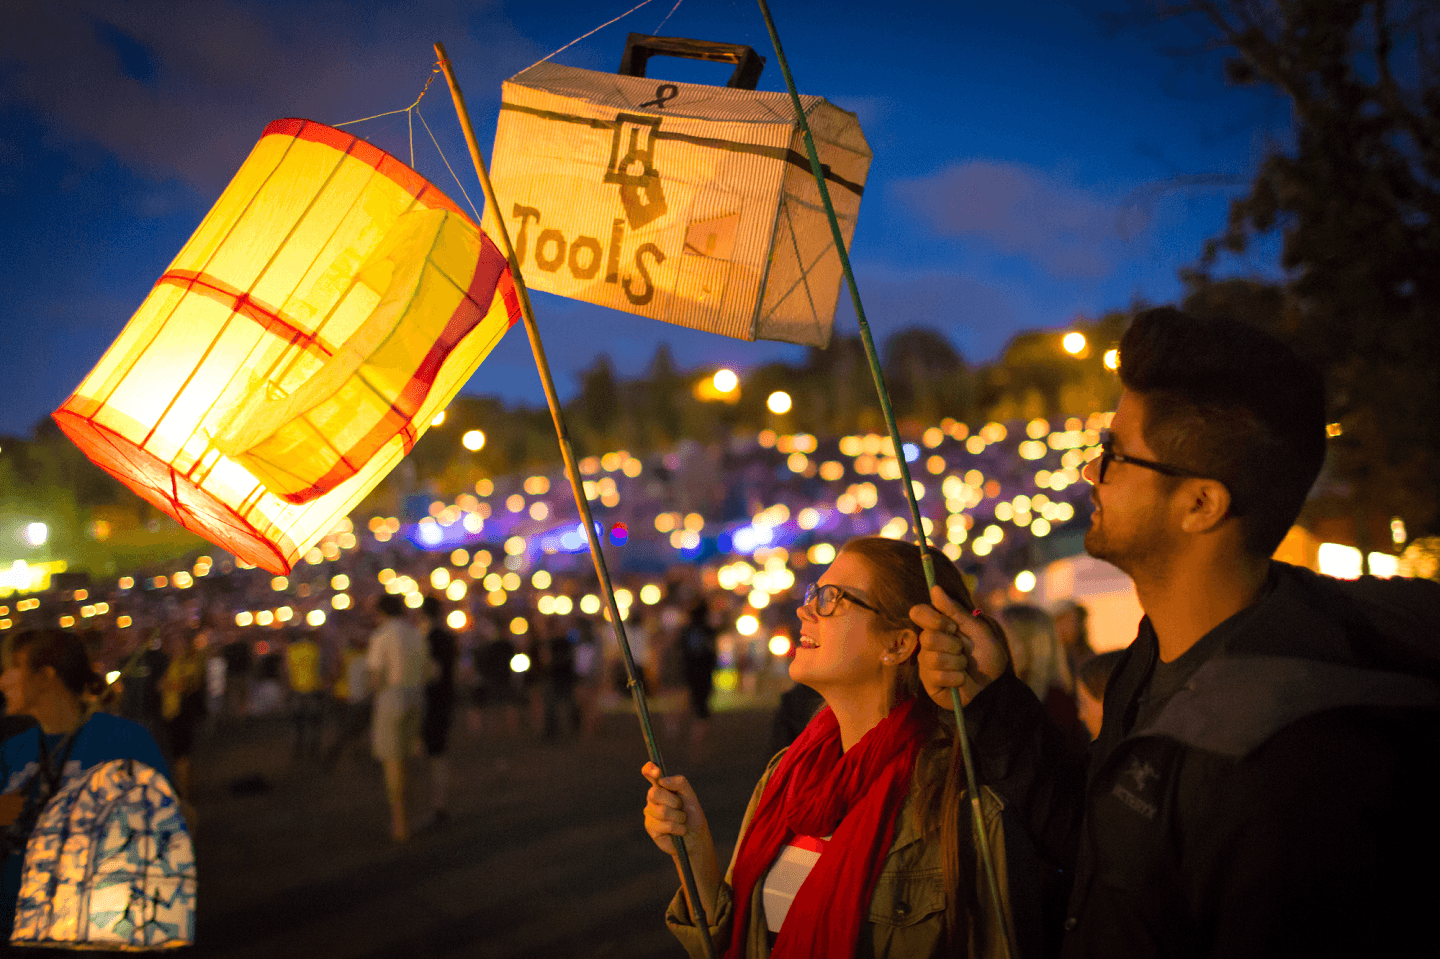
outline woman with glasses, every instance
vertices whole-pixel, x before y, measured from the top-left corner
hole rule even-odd
[[[653,763],[641,770],[651,784],[645,809],[646,829],[661,850],[674,856],[674,838],[683,836],[717,953],[727,957],[853,957],[1004,956],[1002,923],[1011,923],[1010,908],[990,902],[972,838],[965,783],[952,717],[926,694],[919,681],[916,658],[919,628],[909,617],[913,608],[931,603],[916,545],[878,537],[848,542],[799,608],[800,637],[789,675],[820,693],[825,703],[795,743],[772,759],[751,800],[729,869],[722,878],[709,828],[695,793],[682,775],[660,779]],[[1003,883],[1008,849],[1000,809],[1013,801],[997,785],[1020,795],[1016,810],[1024,814],[1035,771],[1009,757],[986,757],[976,720],[1043,725],[1039,704],[1003,661],[976,664],[977,671],[1001,678],[991,681],[966,717],[981,760],[982,810]],[[683,891],[672,901],[666,921],[693,957],[704,954],[691,907]],[[959,571],[943,554],[931,549],[940,588],[967,611],[975,607]],[[1000,628],[977,610],[950,622],[957,632]],[[1002,898],[1025,898],[1024,912],[1038,916],[1041,889],[1002,890]],[[1022,944],[1021,954],[1032,954],[1042,947],[1033,937]],[[1037,876],[1044,870],[1012,870],[1011,875]]]

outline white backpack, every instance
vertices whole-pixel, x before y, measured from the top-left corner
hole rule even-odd
[[[60,790],[45,807],[26,847],[24,869],[10,942],[18,945],[121,951],[151,950],[189,945],[194,942],[197,879],[193,848],[175,793],[165,777],[144,763],[127,759],[104,762]]]

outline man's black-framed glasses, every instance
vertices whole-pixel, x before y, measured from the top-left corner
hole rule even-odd
[[[807,587],[804,596],[804,605],[813,607],[817,615],[827,617],[835,613],[842,598],[862,608],[880,615],[880,611],[843,588],[832,583],[823,585],[811,584]]]
[[[1135,465],[1169,476],[1185,478],[1207,478],[1195,472],[1159,462],[1115,453],[1113,448],[1114,440],[1112,432],[1107,429],[1100,432],[1101,454],[1099,458],[1097,473],[1097,484],[1104,483],[1109,466],[1113,462]]]

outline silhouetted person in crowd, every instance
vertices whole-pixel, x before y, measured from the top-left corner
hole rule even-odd
[[[387,593],[379,598],[376,608],[382,620],[371,637],[366,659],[375,695],[372,722],[372,747],[375,756],[382,764],[391,813],[392,837],[398,841],[408,840],[410,834],[405,801],[406,784],[405,763],[418,736],[421,717],[422,695],[428,652],[424,637],[414,626],[404,601],[399,595]]]
[[[321,649],[314,633],[305,633],[292,639],[285,648],[286,673],[290,691],[290,708],[294,729],[294,759],[319,759],[323,734],[325,699]]]
[[[1053,619],[1056,638],[1065,656],[1073,676],[1076,672],[1080,663],[1096,654],[1089,641],[1089,610],[1082,604],[1072,599],[1057,604],[1053,611]]]
[[[803,684],[797,683],[781,695],[772,723],[769,751],[772,755],[789,746],[806,727],[823,703],[823,697],[813,689]]]
[[[574,731],[580,726],[580,714],[576,694],[577,677],[575,659],[575,640],[571,630],[561,630],[554,632],[544,644],[542,652],[544,673],[544,737],[549,740]]]
[[[1105,693],[1114,670],[1122,658],[1123,650],[1113,650],[1105,653],[1095,654],[1080,664],[1077,680],[1076,697],[1078,713],[1092,740],[1098,739],[1102,722]]]
[[[1076,708],[1073,677],[1065,654],[1058,643],[1052,619],[1043,609],[1030,604],[1013,604],[1001,610],[999,618],[1005,629],[1013,667],[1018,677],[1028,685],[1045,707],[1049,716],[1079,750],[1086,741],[1086,735]]]
[[[523,678],[515,672],[512,664],[517,651],[514,643],[503,635],[487,643],[477,651],[477,667],[479,679],[476,696],[483,715],[499,714],[508,733],[512,735],[519,731],[521,710],[524,701]]]
[[[365,636],[357,634],[351,636],[341,655],[338,674],[332,690],[336,704],[338,716],[334,741],[325,757],[326,768],[333,768],[348,745],[362,737],[370,727],[372,707],[372,686],[369,667],[366,656],[367,648]]]
[[[161,682],[162,702],[162,716],[166,731],[166,744],[174,772],[176,793],[184,800],[191,799],[192,777],[192,760],[196,734],[207,713],[206,674],[206,652],[207,634],[202,631],[191,637],[176,637],[178,646]]]
[[[431,790],[430,797],[434,823],[439,824],[448,817],[447,801],[450,773],[447,756],[448,742],[454,720],[456,689],[457,637],[445,626],[443,606],[435,596],[426,596],[421,608],[429,627],[426,636],[429,660],[422,713],[421,736],[428,759]]]
[[[692,758],[699,758],[704,747],[710,721],[710,700],[713,693],[714,671],[718,662],[718,633],[710,621],[710,610],[704,599],[700,597],[691,608],[688,622],[678,637],[684,677],[688,691],[692,718],[689,744]]]
[[[163,650],[163,639],[157,631],[149,640],[143,641],[129,656],[122,667],[119,715],[143,726],[158,743],[164,744],[165,738],[162,704],[161,682],[169,666],[169,658]]]

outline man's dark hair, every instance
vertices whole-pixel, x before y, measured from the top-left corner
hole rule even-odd
[[[1144,438],[1160,460],[1223,482],[1231,495],[1230,514],[1240,519],[1245,548],[1253,556],[1269,556],[1288,532],[1324,462],[1326,438],[1326,413],[1323,381],[1318,371],[1272,335],[1240,322],[1221,318],[1198,319],[1164,306],[1139,312],[1120,342],[1119,371],[1124,389],[1140,395],[1145,404]]]
[[[82,640],[75,634],[54,629],[40,629],[21,632],[10,641],[7,656],[9,662],[24,653],[26,666],[32,671],[37,671],[51,666],[64,686],[77,697],[87,693],[98,695],[104,688],[104,684],[93,668]]]
[[[407,607],[402,597],[398,594],[386,593],[379,598],[377,605],[378,610],[384,615],[391,618],[401,618],[407,615]]]

